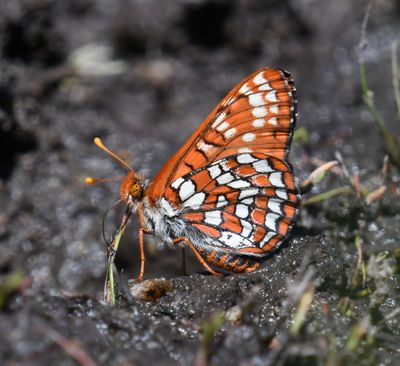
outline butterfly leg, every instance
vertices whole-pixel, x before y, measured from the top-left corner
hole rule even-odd
[[[197,250],[189,239],[185,237],[181,237],[173,240],[173,244],[177,244],[183,241],[184,241],[193,252],[194,253],[201,264],[207,271],[216,276],[218,276],[223,275],[220,273],[215,271],[208,265],[204,259]]]
[[[144,241],[144,234],[153,234],[153,232],[149,230],[145,229],[145,224],[144,220],[142,203],[139,203],[137,209],[138,216],[139,222],[139,236],[140,258],[140,271],[138,276],[136,279],[137,282],[141,282],[143,278],[144,274],[145,262]]]
[[[136,279],[137,282],[141,282],[143,278],[144,274],[145,262],[144,241],[144,231],[141,227],[139,230],[139,237],[140,257],[140,271],[138,276]]]

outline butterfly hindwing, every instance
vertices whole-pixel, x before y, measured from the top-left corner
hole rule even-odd
[[[243,153],[229,156],[221,159],[187,174],[173,182],[166,192],[172,200],[173,205],[178,208],[180,217],[189,225],[195,228],[211,239],[210,245],[229,251],[250,255],[263,255],[283,241],[294,221],[299,198],[297,186],[289,164],[282,160],[264,153]]]

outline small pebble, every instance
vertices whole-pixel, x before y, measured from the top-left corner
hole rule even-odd
[[[228,309],[225,315],[226,320],[232,324],[237,324],[241,322],[242,318],[242,310],[240,306],[236,305],[229,309]]]
[[[173,282],[164,278],[157,279],[153,279],[145,280],[143,282],[139,283],[134,282],[129,284],[130,292],[133,297],[145,301],[154,301],[163,296],[168,292],[173,291]]]

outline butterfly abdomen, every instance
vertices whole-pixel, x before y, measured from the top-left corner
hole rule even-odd
[[[203,247],[198,250],[202,257],[209,263],[221,269],[236,273],[251,272],[255,270],[260,267],[262,259],[257,257],[253,257],[235,254],[233,253],[226,253],[228,252]]]

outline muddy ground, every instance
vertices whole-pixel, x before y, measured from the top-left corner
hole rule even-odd
[[[380,174],[386,149],[362,100],[359,75],[358,48],[366,1],[290,0],[105,1],[1,0],[0,25],[0,243],[0,365],[349,365],[400,365],[399,283],[400,261],[399,244],[400,224],[399,171],[393,166],[384,179]],[[298,89],[300,117],[297,128],[304,133],[294,141],[290,159],[301,182],[322,162],[332,160],[339,151],[351,176],[356,176],[369,193],[385,184],[385,196],[369,204],[352,191],[303,208],[290,240],[255,273],[217,278],[206,274],[190,254],[187,276],[182,274],[179,251],[159,248],[148,237],[146,279],[167,277],[170,291],[153,302],[130,297],[126,280],[138,274],[137,225],[133,223],[117,256],[117,267],[121,273],[117,306],[102,303],[102,289],[105,272],[105,246],[100,229],[103,212],[117,200],[118,184],[87,187],[82,182],[86,175],[105,177],[124,174],[119,167],[92,144],[93,137],[99,136],[150,179],[224,95],[241,79],[263,65],[283,67],[292,73]],[[367,30],[368,43],[362,52],[374,98],[391,132],[398,140],[400,132],[393,94],[390,57],[392,42],[400,37],[400,8],[395,0],[382,0],[375,3]],[[306,195],[304,199],[350,184],[339,168]],[[107,216],[106,234],[111,236],[122,213],[117,210]]]

